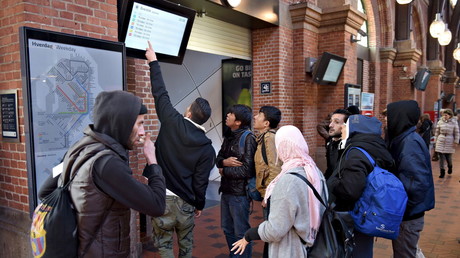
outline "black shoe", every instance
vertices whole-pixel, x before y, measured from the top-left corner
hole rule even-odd
[[[448,172],[446,173],[451,174],[452,174],[452,166],[451,166],[449,167],[448,168]]]
[[[440,170],[440,174],[439,178],[444,178],[445,176],[445,170],[443,169]]]

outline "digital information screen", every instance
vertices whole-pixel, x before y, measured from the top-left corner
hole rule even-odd
[[[324,75],[323,80],[326,81],[335,82],[337,81],[340,74],[343,66],[345,64],[341,61],[331,59],[327,67],[326,72]]]
[[[145,51],[148,46],[147,40],[150,40],[155,51],[155,52],[173,56],[178,56],[188,19],[185,17],[181,16],[155,8],[135,2],[134,3],[130,18],[125,40],[126,47]]]

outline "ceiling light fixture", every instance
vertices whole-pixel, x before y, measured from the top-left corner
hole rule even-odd
[[[240,5],[241,1],[242,0],[223,0],[224,4],[225,4],[233,8],[235,8]]]
[[[448,28],[448,24],[445,24],[445,30],[439,35],[438,40],[438,41],[441,46],[445,46],[449,44],[450,43],[452,38],[452,34],[450,30]]]
[[[454,59],[460,62],[460,42],[459,44],[458,42],[457,47],[454,51],[453,54]]]
[[[412,2],[412,0],[397,0],[397,3],[401,5],[408,4]]]
[[[441,17],[441,13],[436,13],[435,20],[431,23],[430,28],[430,35],[434,38],[438,38],[441,33],[445,30],[445,24],[442,19]]]

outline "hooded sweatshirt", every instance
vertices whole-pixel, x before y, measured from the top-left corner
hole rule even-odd
[[[353,209],[355,203],[361,196],[366,184],[367,175],[373,171],[374,167],[363,153],[359,150],[350,148],[355,147],[359,147],[367,151],[380,167],[391,171],[394,163],[392,157],[386,148],[385,142],[381,137],[381,122],[374,117],[369,117],[361,115],[351,115],[347,122],[347,138],[341,142],[345,142],[345,149],[342,153],[341,157],[334,174],[328,181],[328,186],[332,196],[331,202],[335,197],[336,210],[343,211],[349,211]]]
[[[114,91],[110,92],[101,92],[96,99],[93,112],[94,120],[94,125],[89,125],[84,132],[85,136],[72,146],[68,151],[64,159],[64,167],[71,167],[70,174],[76,175],[69,188],[70,193],[78,218],[79,250],[80,257],[86,249],[86,257],[128,257],[130,250],[130,208],[152,216],[159,216],[163,214],[165,209],[165,184],[161,169],[158,165],[154,164],[145,166],[143,175],[148,178],[148,185],[141,183],[132,177],[132,172],[128,163],[129,158],[126,150],[129,146],[129,137],[137,117],[141,111],[142,104],[139,98],[130,93],[121,91]],[[39,194],[41,199],[46,196],[57,187],[59,177],[53,178],[51,174],[41,189]],[[78,170],[72,164],[72,160],[80,160],[86,153],[89,157]],[[68,177],[68,173],[62,173],[61,178]]]
[[[412,220],[423,216],[424,212],[433,208],[435,203],[434,194],[434,186],[429,152],[425,143],[421,137],[416,131],[416,125],[420,115],[420,110],[416,101],[409,100],[390,103],[387,107],[387,124],[388,130],[389,150],[395,161],[395,173],[402,182],[408,195],[408,202],[403,220]]]

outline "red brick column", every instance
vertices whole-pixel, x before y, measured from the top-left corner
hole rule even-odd
[[[396,49],[392,48],[381,48],[379,52],[380,58],[380,83],[381,87],[379,87],[379,91],[376,90],[375,95],[376,97],[375,102],[375,106],[376,116],[382,120],[381,112],[385,109],[388,104],[392,102],[393,94],[393,89],[390,85],[392,84],[393,72],[393,62],[396,57]]]
[[[427,65],[431,72],[431,76],[426,89],[425,94],[425,98],[424,111],[430,113],[432,120],[434,115],[435,110],[434,109],[435,104],[440,97],[440,93],[442,88],[441,78],[445,71],[441,61],[437,60],[429,61],[428,60]]]

